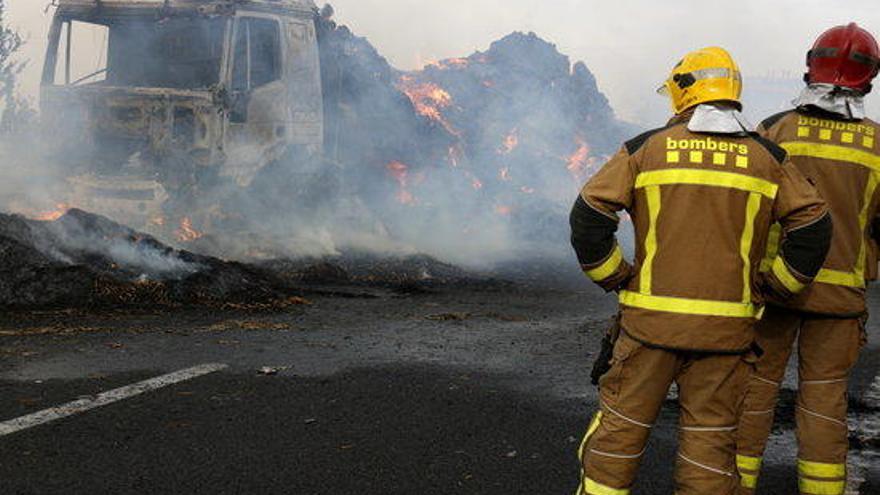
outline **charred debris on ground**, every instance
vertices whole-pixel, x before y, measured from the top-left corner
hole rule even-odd
[[[386,288],[402,294],[417,293],[452,285],[461,286],[481,284],[486,287],[509,287],[505,282],[481,275],[474,274],[426,256],[380,257],[365,255],[342,256],[331,259],[277,260],[251,264],[228,261],[173,248],[144,233],[138,232],[98,215],[73,209],[54,221],[30,220],[17,215],[0,214],[0,307],[12,309],[65,308],[163,307],[197,305],[236,309],[279,309],[308,302],[302,296],[333,286]]]
[[[425,256],[369,255],[336,245],[346,255],[293,261],[285,259],[249,264],[232,262],[171,247],[151,236],[75,208],[54,221],[35,221],[12,215],[0,215],[0,307],[9,308],[275,304],[302,295],[305,287],[341,285],[379,287],[410,294],[445,286],[510,288],[501,277],[527,281],[547,277],[548,266],[565,263],[565,255],[549,263],[540,260],[548,246],[567,255],[567,209],[580,184],[635,128],[617,119],[587,66],[579,62],[574,64],[554,46],[533,33],[514,33],[467,57],[437,61],[418,71],[395,70],[367,40],[326,16],[318,19],[324,94],[326,156],[342,170],[345,197],[353,197],[374,214],[368,220],[381,224],[380,234],[422,252],[443,252],[501,224],[513,232],[474,256],[483,260],[493,259],[497,245],[528,253],[534,263],[518,258],[492,273],[475,273]],[[290,208],[290,190],[264,191],[268,209],[282,216],[309,208]],[[228,254],[185,243],[187,249],[232,258]],[[447,243],[439,249],[429,249],[438,239]],[[563,273],[578,274],[570,262]],[[327,223],[319,214],[313,222]]]

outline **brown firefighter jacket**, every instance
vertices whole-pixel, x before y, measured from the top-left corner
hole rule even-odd
[[[645,133],[628,142],[584,187],[571,213],[572,243],[585,273],[607,291],[620,290],[621,325],[630,336],[649,345],[673,349],[718,352],[739,352],[749,349],[754,340],[754,323],[762,314],[766,286],[785,297],[805,289],[824,261],[831,235],[831,216],[814,187],[791,165],[784,150],[756,134],[699,134],[687,130],[688,116],[673,119],[667,127]],[[633,220],[636,242],[634,266],[625,261],[615,236],[619,210],[626,210]],[[772,223],[779,222],[787,234],[781,250],[765,277],[759,273]]]
[[[802,293],[789,300],[771,302],[806,312],[840,316],[859,316],[866,311],[865,302],[866,281],[877,277],[877,242],[871,238],[879,233],[877,220],[880,177],[880,157],[878,125],[870,120],[852,121],[817,109],[784,111],[764,121],[759,128],[760,133],[787,151],[794,166],[814,184],[828,204],[833,218],[834,234],[829,254],[814,283]],[[763,270],[769,269],[769,260],[777,252],[780,230],[778,226],[772,233]]]

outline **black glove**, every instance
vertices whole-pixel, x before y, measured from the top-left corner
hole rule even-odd
[[[601,343],[601,349],[593,365],[591,374],[592,384],[598,386],[601,378],[610,370],[614,347],[620,335],[620,315],[618,314],[613,319],[611,327],[607,331]]]

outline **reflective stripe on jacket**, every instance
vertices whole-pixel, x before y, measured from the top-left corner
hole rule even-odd
[[[860,315],[865,312],[866,280],[875,280],[877,273],[877,244],[872,238],[872,223],[877,221],[880,177],[880,131],[877,124],[867,119],[854,121],[817,110],[810,111],[792,110],[769,118],[760,125],[759,132],[786,150],[796,168],[815,184],[831,210],[835,230],[830,251],[814,285],[794,299],[777,302],[788,307],[809,312],[842,316]],[[763,264],[763,269],[768,269],[778,247],[778,240],[782,237],[778,226],[768,245],[768,257]]]
[[[623,326],[631,336],[646,343],[669,348],[714,351],[742,351],[753,343],[753,323],[760,316],[765,299],[759,271],[771,224],[778,221],[788,233],[800,231],[783,250],[765,279],[783,298],[804,289],[822,264],[830,235],[830,219],[824,202],[801,174],[789,163],[784,150],[756,135],[699,134],[687,130],[685,118],[628,142],[584,187],[572,214],[573,244],[586,274],[607,290],[620,290]],[[632,266],[624,259],[614,236],[618,224],[617,211],[628,211],[635,230],[636,254]]]

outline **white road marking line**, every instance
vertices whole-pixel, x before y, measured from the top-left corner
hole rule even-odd
[[[82,399],[0,423],[0,437],[20,431],[84,412],[181,382],[219,371],[228,367],[224,364],[205,364],[178,371],[98,394],[97,396]]]

